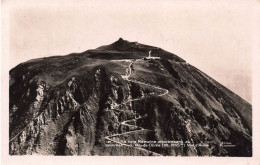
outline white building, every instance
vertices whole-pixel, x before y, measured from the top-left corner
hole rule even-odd
[[[143,58],[146,59],[160,59],[160,57],[152,57],[151,54],[152,50],[150,50],[149,53],[148,57]]]

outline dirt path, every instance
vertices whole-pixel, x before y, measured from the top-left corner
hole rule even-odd
[[[130,127],[134,127],[136,129],[123,133],[110,135],[105,137],[106,140],[111,141],[115,143],[119,144],[123,146],[133,147],[134,146],[127,145],[129,144],[124,144],[118,141],[112,139],[113,137],[117,137],[122,135],[136,133],[144,131],[151,131],[149,130],[139,126],[128,124],[134,122],[135,122],[138,120],[146,117],[146,115],[138,118],[135,118],[130,120],[126,120],[120,123],[122,125]],[[124,79],[127,81],[139,84],[148,86],[162,91],[162,93],[156,96],[162,96],[167,95],[169,91],[166,89],[139,81],[129,79],[132,74],[132,64],[133,66],[134,62],[143,61],[142,59],[133,60],[129,59],[125,60],[124,59],[122,60],[113,60],[115,61],[119,61],[130,62],[129,66],[128,64],[128,69],[126,75],[121,75],[123,79]],[[8,141],[11,142],[15,140],[18,136],[19,135],[28,128],[37,117],[41,115],[42,114],[39,114],[30,122],[20,131],[13,137]],[[152,154],[155,156],[162,156],[162,155],[143,148],[138,147],[134,147],[135,148]],[[146,98],[147,97],[141,97],[139,98],[127,101],[117,105],[116,107],[121,106],[119,105],[128,104],[126,103],[142,100]],[[111,110],[118,111],[124,111],[116,108],[115,108]],[[78,105],[74,108],[76,109],[75,112],[79,109],[79,105]],[[188,63],[182,62],[174,62],[178,64],[182,63],[186,64]]]
[[[147,117],[145,116],[140,116],[142,117],[132,119],[130,120],[126,120],[120,123],[122,125],[124,125],[130,127],[134,127],[136,130],[125,132],[126,133],[115,134],[108,136],[105,137],[106,140],[111,141],[120,145],[124,146],[133,147],[130,145],[122,143],[118,141],[111,139],[115,137],[119,137],[122,135],[136,133],[144,131],[145,131],[149,130],[139,126],[128,124],[134,121],[134,122],[138,120]],[[134,62],[134,60],[128,61],[130,60],[128,60],[124,62],[130,62],[129,66],[128,64],[128,69],[126,75],[121,75],[123,76],[121,77],[127,81],[139,84],[148,86],[162,91],[162,93],[157,96],[163,96],[167,94],[168,94],[169,91],[166,89],[156,86],[135,80],[131,80],[129,79],[132,73],[132,66]],[[143,148],[138,147],[134,147],[134,148],[150,153],[151,153],[155,156],[162,156],[162,155],[151,151]],[[140,97],[142,98],[133,99],[118,105],[117,106],[131,102],[145,99],[147,97]],[[111,109],[114,110],[122,111],[123,110],[115,109]],[[142,60],[137,60],[140,61]]]

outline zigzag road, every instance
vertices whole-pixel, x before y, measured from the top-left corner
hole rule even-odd
[[[118,141],[111,139],[122,135],[136,133],[149,130],[147,129],[142,128],[142,127],[130,124],[130,123],[134,122],[134,124],[137,120],[147,117],[145,116],[140,116],[142,117],[132,119],[130,120],[126,120],[122,122],[121,123],[122,126],[133,127],[135,128],[135,130],[126,132],[125,133],[115,134],[108,136],[105,137],[106,140],[111,141],[120,145],[125,146],[132,147],[134,146],[122,143]],[[148,84],[147,83],[135,80],[130,80],[129,77],[131,76],[132,72],[132,68],[131,68],[134,62],[135,61],[143,61],[140,59],[136,60],[113,60],[114,61],[121,61],[130,62],[129,66],[128,67],[128,73],[125,73],[128,75],[122,75],[122,78],[126,80],[127,81],[139,84],[148,86],[162,91],[162,93],[157,96],[161,96],[160,97],[165,95],[168,94],[169,91],[166,89],[156,86]],[[8,141],[11,142],[27,128],[28,128],[35,118],[36,119],[40,114],[39,114],[27,125],[19,132],[13,137]],[[154,155],[155,156],[162,156],[162,155],[143,148],[138,147],[134,147],[135,148],[142,151],[148,152]],[[141,97],[141,98],[134,99],[117,105],[118,106],[132,102],[145,99],[145,97]],[[188,64],[185,62],[174,62],[178,64],[181,63]],[[111,110],[123,111],[124,110],[116,109],[115,108]],[[78,104],[75,109],[75,113],[79,107]]]
[[[130,127],[134,127],[136,130],[123,133],[119,134],[115,134],[108,136],[105,137],[106,140],[111,141],[120,145],[124,146],[133,147],[133,146],[119,142],[120,141],[113,140],[117,137],[121,137],[119,136],[127,134],[138,133],[143,131],[147,131],[147,129],[143,128],[142,127],[130,124],[130,123],[134,122],[139,119],[145,118],[147,116],[141,116],[143,117],[135,118],[130,120],[126,120],[120,123],[122,125]],[[163,96],[167,94],[168,94],[169,91],[166,89],[156,86],[152,85],[142,82],[135,80],[130,80],[129,77],[131,76],[132,72],[132,66],[134,62],[134,60],[126,60],[126,62],[130,62],[129,66],[128,67],[128,73],[125,74],[127,75],[122,75],[122,78],[126,80],[127,81],[139,84],[148,86],[162,91],[162,93],[157,96]],[[155,156],[162,156],[162,155],[151,151],[140,147],[134,147],[134,148],[150,153]],[[142,98],[133,99],[118,105],[118,106],[124,104],[131,102],[145,99],[145,97],[140,97]],[[115,109],[111,109],[114,110],[122,111],[123,110]],[[135,61],[139,61],[141,60],[137,60]]]

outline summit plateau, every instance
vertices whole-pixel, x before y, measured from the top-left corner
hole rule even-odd
[[[240,156],[247,157],[252,156],[252,106],[240,97],[195,67],[176,55],[154,46],[145,45],[137,42],[130,42],[121,38],[114,43],[80,53],[74,53],[64,56],[56,56],[34,59],[20,64],[9,71],[9,155],[101,155],[120,156],[128,155],[135,156]]]

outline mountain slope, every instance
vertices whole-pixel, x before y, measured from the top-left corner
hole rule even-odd
[[[237,95],[179,57],[160,48],[120,39],[114,43],[81,53],[30,60],[17,66],[10,71],[10,124],[10,154],[76,155],[177,155],[188,156],[192,155],[207,156],[252,156],[252,106]],[[147,58],[149,51],[154,58]]]

